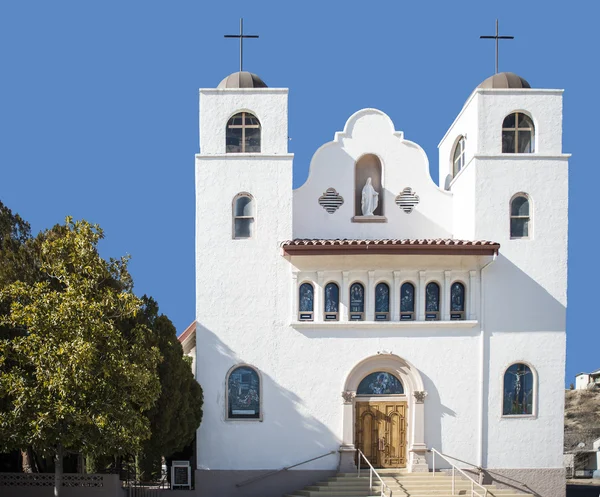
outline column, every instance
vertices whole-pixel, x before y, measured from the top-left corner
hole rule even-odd
[[[476,291],[477,281],[477,271],[471,270],[469,273],[469,297],[467,303],[468,319],[473,320],[477,320],[476,305]]]
[[[425,290],[426,271],[419,271],[419,277],[418,288],[416,289],[417,293],[417,321],[425,321],[425,298],[424,294]]]
[[[366,305],[366,321],[374,321],[374,306],[375,302],[374,295],[374,281],[375,271],[368,271],[368,282],[366,292],[367,293],[365,301]]]
[[[348,321],[349,317],[349,279],[350,271],[342,271],[342,280],[340,300],[340,321]]]
[[[443,288],[441,289],[442,307],[442,312],[441,319],[445,321],[450,321],[450,295],[451,275],[451,271],[447,270],[444,273],[444,279]]]
[[[324,271],[317,271],[317,280],[315,288],[314,314],[314,322],[323,322],[323,316],[324,302],[323,298],[324,292],[323,286],[324,278]]]
[[[356,449],[354,443],[354,399],[356,392],[352,391],[342,391],[343,405],[343,421],[342,444],[339,449],[340,455],[339,472],[355,472],[357,469],[355,462]]]
[[[299,293],[298,284],[298,271],[294,271],[292,272],[291,301],[291,317],[292,315],[291,322],[298,321],[298,291]]]
[[[391,321],[400,321],[400,290],[399,286],[401,282],[401,278],[402,274],[400,271],[393,271],[393,286],[391,290]]]
[[[412,404],[413,412],[413,433],[410,451],[409,472],[428,472],[428,465],[426,459],[427,446],[424,441],[425,428],[424,401],[427,395],[427,391],[413,391],[414,400]]]

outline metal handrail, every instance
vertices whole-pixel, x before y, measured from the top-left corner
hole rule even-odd
[[[455,481],[456,477],[455,472],[457,470],[465,477],[471,482],[471,497],[487,497],[488,491],[485,487],[477,482],[461,469],[459,468],[450,461],[449,458],[454,459],[453,457],[444,455],[438,451],[434,448],[429,449],[432,453],[432,474],[435,478],[435,455],[437,454],[445,460],[451,465],[452,469],[452,495],[456,495],[455,490]],[[476,486],[480,488],[483,492],[483,494],[475,490]]]
[[[373,490],[373,473],[378,478],[382,485],[381,490],[381,494],[380,492],[381,497],[386,497],[385,492],[386,488],[389,492],[389,497],[392,497],[392,491],[390,487],[384,482],[380,476],[373,467],[362,451],[360,449],[356,449],[359,455],[358,460],[358,477],[360,477],[360,473],[361,465],[360,456],[362,456],[370,468],[369,476],[369,480],[370,492],[374,491]]]
[[[251,483],[264,479],[268,477],[273,476],[279,473],[296,467],[322,458],[327,456],[332,455],[337,453],[337,451],[331,451],[321,455],[298,463],[293,465],[284,467],[280,469],[271,471],[267,473],[248,479],[236,484],[238,488]]]

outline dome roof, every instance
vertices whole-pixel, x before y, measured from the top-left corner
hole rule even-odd
[[[216,88],[267,88],[267,86],[261,78],[255,74],[245,71],[237,72],[231,74],[222,80]]]
[[[531,88],[530,84],[523,78],[512,72],[502,72],[493,75],[485,80],[480,84],[479,83],[478,88],[509,89],[522,89]]]

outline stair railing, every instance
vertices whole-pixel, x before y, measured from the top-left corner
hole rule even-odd
[[[434,478],[436,474],[435,468],[436,454],[452,466],[452,495],[456,495],[456,471],[460,472],[465,478],[471,482],[471,497],[487,497],[488,493],[487,488],[477,482],[460,468],[459,468],[448,459],[452,456],[445,455],[441,453],[434,448],[431,448],[432,456],[432,474]],[[477,486],[478,490],[475,490]]]
[[[380,475],[376,471],[371,464],[364,454],[360,449],[356,449],[359,455],[358,460],[358,477],[360,477],[361,467],[361,456],[365,461],[368,465],[370,469],[369,472],[369,482],[370,492],[374,491],[373,490],[373,474],[377,477],[381,483],[381,491],[380,493],[381,497],[386,497],[385,490],[387,489],[389,492],[389,497],[392,497],[392,491],[382,479]]]

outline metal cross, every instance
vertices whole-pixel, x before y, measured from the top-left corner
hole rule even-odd
[[[480,39],[495,39],[496,43],[496,59],[495,72],[498,73],[498,68],[499,48],[499,40],[502,39],[514,39],[514,36],[500,36],[499,33],[498,23],[498,19],[496,19],[496,32],[495,36],[480,36]]]
[[[259,38],[259,36],[257,35],[244,35],[243,32],[243,18],[240,18],[240,33],[237,35],[224,35],[225,38],[239,38],[240,42],[240,72],[242,72],[243,68],[243,39],[246,38]]]

